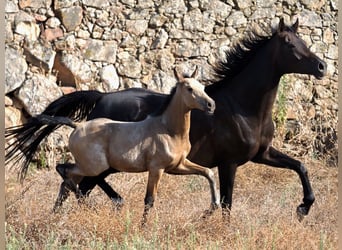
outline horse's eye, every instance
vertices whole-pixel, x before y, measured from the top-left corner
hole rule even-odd
[[[286,43],[290,43],[291,40],[289,36],[287,35],[285,35],[284,39]]]
[[[188,87],[188,91],[191,92],[194,90],[190,87]]]

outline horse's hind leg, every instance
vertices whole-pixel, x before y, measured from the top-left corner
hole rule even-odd
[[[79,184],[79,189],[82,195],[84,196],[88,196],[91,191],[95,186],[97,184],[107,195],[113,202],[116,207],[117,208],[121,208],[123,204],[123,198],[114,190],[112,188],[105,180],[105,179],[109,174],[118,172],[117,170],[110,168],[99,175],[97,176],[88,177],[84,177],[80,183]]]
[[[66,200],[70,193],[70,191],[67,186],[67,184],[63,181],[60,186],[60,190],[54,206],[53,209],[53,211],[54,213],[58,211],[58,210],[62,205],[62,203]]]
[[[76,164],[69,163],[66,163],[62,164],[58,164],[56,167],[56,171],[60,174],[64,181],[63,182],[61,186],[61,190],[62,190],[62,186],[63,184],[63,188],[67,188],[68,191],[71,191],[75,193],[77,199],[78,197],[78,199],[83,196],[82,195],[77,185],[83,177],[77,176],[72,176],[72,177],[68,175],[68,171],[71,169],[76,167]],[[67,197],[62,200],[62,202],[63,202]]]

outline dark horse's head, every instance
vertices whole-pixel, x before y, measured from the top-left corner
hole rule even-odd
[[[291,73],[297,73],[314,75],[317,79],[321,79],[322,77],[326,75],[327,69],[326,63],[313,53],[309,49],[306,45],[304,41],[298,37],[296,33],[298,28],[298,18],[292,26],[285,26],[283,18],[281,18],[278,28],[274,34],[274,38],[276,38],[279,45],[279,49],[276,58],[278,66],[283,70],[282,74]]]

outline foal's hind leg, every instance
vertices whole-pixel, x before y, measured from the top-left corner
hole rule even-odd
[[[205,213],[210,215],[210,214],[219,207],[219,198],[216,187],[216,183],[214,178],[214,174],[212,170],[201,166],[192,162],[187,159],[185,159],[183,163],[179,164],[177,167],[170,170],[166,173],[172,174],[187,175],[194,174],[204,176],[209,182],[211,194],[211,205],[209,210],[210,211]]]

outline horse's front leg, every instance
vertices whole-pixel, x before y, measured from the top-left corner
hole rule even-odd
[[[156,197],[158,186],[162,175],[164,171],[164,169],[157,169],[155,170],[151,170],[149,171],[147,189],[144,201],[145,207],[144,205],[144,210],[141,225],[143,226],[145,225],[147,221],[147,217],[150,210],[153,207],[154,201]]]
[[[235,178],[237,168],[237,164],[231,165],[226,165],[220,164],[218,167],[218,171],[220,186],[220,193],[221,199],[222,213],[223,219],[228,222],[230,221],[230,213],[232,205],[232,197]]]
[[[173,168],[166,173],[173,174],[184,175],[188,175],[193,174],[204,176],[209,182],[211,194],[211,204],[210,208],[209,213],[210,214],[219,207],[219,199],[216,187],[216,182],[214,178],[214,173],[211,169],[203,167],[199,165],[194,163],[187,159],[184,160],[184,161],[175,168]]]
[[[267,150],[262,153],[257,155],[252,161],[258,163],[260,163],[280,168],[285,168],[293,170],[299,175],[303,188],[303,195],[304,193],[303,203],[300,204],[297,209],[297,214],[300,222],[304,217],[304,216],[308,214],[311,207],[314,202],[315,198],[312,189],[308,176],[307,170],[301,162],[290,157],[285,154],[280,152],[273,147],[269,147]]]

